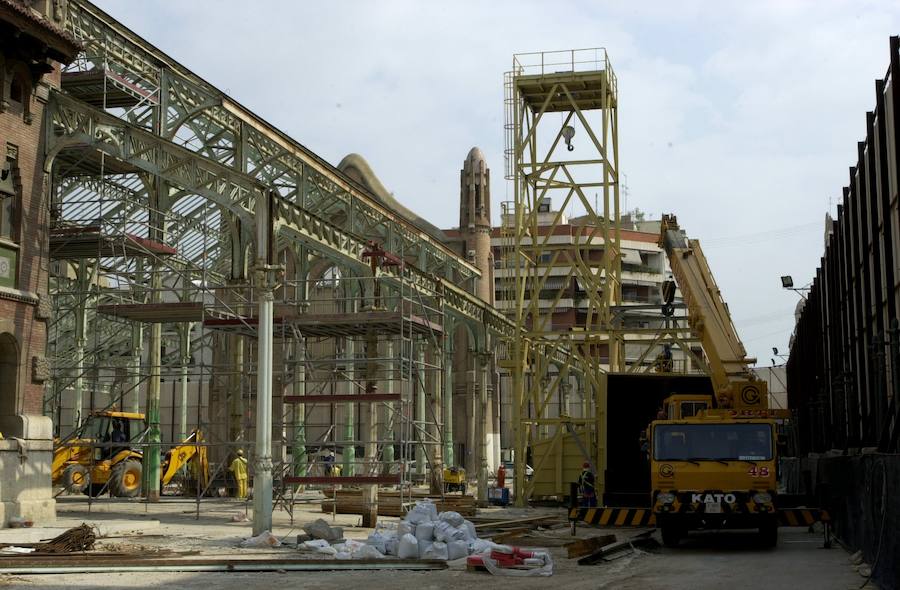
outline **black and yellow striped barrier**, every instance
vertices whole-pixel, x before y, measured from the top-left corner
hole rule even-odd
[[[794,508],[779,509],[777,513],[779,524],[782,526],[809,526],[817,522],[830,522],[830,516],[826,510],[818,509]]]
[[[571,508],[568,518],[573,521],[582,521],[588,524],[612,527],[634,527],[655,526],[655,517],[652,511],[646,508]]]
[[[655,526],[656,520],[652,510],[645,508],[571,508],[569,514],[569,521],[580,521],[588,524],[609,527],[638,527]],[[776,511],[780,526],[809,526],[817,522],[830,522],[830,517],[827,510],[799,508],[787,508]]]

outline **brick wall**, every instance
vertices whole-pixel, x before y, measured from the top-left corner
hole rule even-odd
[[[18,243],[18,262],[16,270],[16,288],[0,290],[0,331],[14,334],[19,350],[18,391],[14,399],[9,391],[0,393],[0,411],[5,415],[18,413],[42,414],[43,384],[34,380],[34,358],[44,359],[46,347],[46,322],[37,318],[37,301],[34,296],[45,297],[48,289],[47,228],[49,210],[43,164],[42,123],[46,85],[59,86],[60,75],[58,68],[36,85],[34,91],[23,99],[30,101],[30,124],[25,116],[24,104],[8,99],[8,85],[4,90],[7,107],[0,114],[0,158],[5,159],[10,149],[17,154],[15,179],[20,199],[14,219],[14,241]]]

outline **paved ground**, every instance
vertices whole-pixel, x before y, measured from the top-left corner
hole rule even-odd
[[[171,573],[91,574],[0,576],[0,586],[30,589],[51,588],[138,588],[233,589],[291,587],[318,589],[468,588],[476,585],[481,589],[547,589],[549,584],[567,590],[592,589],[713,589],[858,589],[864,580],[853,569],[844,550],[838,547],[822,550],[822,537],[799,529],[782,529],[777,550],[760,549],[752,533],[730,532],[694,534],[679,548],[630,555],[611,562],[592,566],[580,566],[565,557],[565,549],[554,547],[555,572],[552,578],[497,578],[484,574],[468,572],[459,563],[444,571],[418,572],[301,572],[264,574],[216,573],[192,574]],[[89,513],[86,500],[78,498],[59,498],[59,519],[52,529],[0,530],[0,543],[25,542],[54,536],[60,531],[84,521],[98,523],[109,537],[102,542],[107,550],[152,551],[159,548],[201,551],[204,556],[296,555],[293,549],[248,550],[236,548],[239,541],[250,534],[250,524],[230,522],[233,515],[244,512],[240,504],[220,500],[205,502],[199,521],[195,519],[194,504],[168,501],[155,505],[124,501],[94,503]],[[293,527],[286,513],[276,513],[274,534],[292,541],[300,525],[322,516],[316,505],[298,506]],[[363,539],[370,530],[349,527],[344,536]],[[335,523],[350,527],[358,523],[358,516],[338,516]],[[567,528],[541,533],[553,539],[569,538]],[[581,526],[579,536],[599,535],[600,530]],[[521,512],[508,511],[509,517],[521,516]]]

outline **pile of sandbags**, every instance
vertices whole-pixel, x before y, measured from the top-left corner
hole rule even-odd
[[[386,554],[404,559],[425,559],[452,560],[464,558],[476,552],[482,552],[496,546],[492,543],[478,538],[473,524],[455,511],[438,512],[435,503],[429,500],[417,502],[395,529],[380,526],[365,542]]]
[[[316,539],[297,544],[299,549],[332,556],[338,559],[375,559],[392,556],[402,559],[422,559],[451,561],[475,555],[484,556],[485,562],[481,565],[493,573],[489,566],[503,567],[489,560],[497,556],[516,552],[516,548],[496,544],[488,540],[478,538],[473,524],[456,511],[438,512],[435,503],[427,499],[415,504],[402,521],[396,525],[380,523],[374,532],[363,542],[353,540],[331,541],[342,534],[339,528],[326,530],[327,524],[323,522],[303,528]],[[553,572],[549,554],[542,553],[541,569],[536,569],[532,574],[548,575]]]

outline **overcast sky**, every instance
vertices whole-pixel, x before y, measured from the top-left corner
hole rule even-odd
[[[780,289],[779,275],[791,274],[798,286],[811,281],[823,249],[824,214],[835,207],[856,158],[856,142],[864,138],[866,111],[875,108],[874,80],[884,76],[889,62],[888,37],[900,31],[900,3],[893,1],[793,1],[527,2],[441,2],[160,0],[152,2],[96,0],[101,7],[167,53],[335,165],[349,152],[362,153],[394,196],[441,228],[458,225],[458,172],[470,147],[481,146],[491,167],[494,216],[508,193],[503,176],[503,75],[517,52],[606,46],[618,77],[621,169],[627,176],[629,208],[637,207],[655,217],[673,211],[690,236],[700,239],[748,351],[770,366],[773,346],[786,353],[797,295]]]

